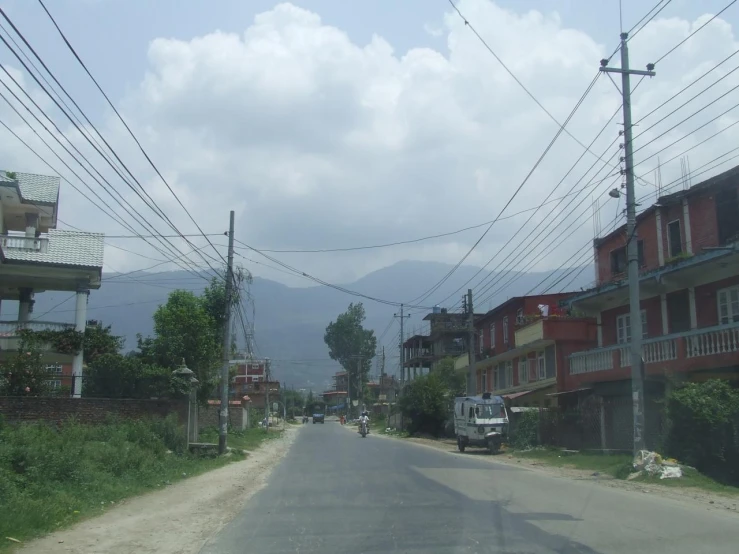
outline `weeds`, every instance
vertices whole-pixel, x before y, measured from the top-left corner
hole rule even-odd
[[[5,537],[25,540],[73,523],[81,518],[94,515],[125,498],[149,490],[166,486],[178,480],[225,464],[230,460],[244,459],[241,455],[228,458],[204,457],[188,454],[183,433],[175,416],[165,419],[130,421],[111,421],[101,425],[83,425],[71,420],[58,429],[42,424],[0,425],[0,548],[0,552],[13,545]],[[242,434],[234,433],[229,438],[229,445],[237,448],[254,448],[263,440],[251,435],[259,431],[251,430]]]

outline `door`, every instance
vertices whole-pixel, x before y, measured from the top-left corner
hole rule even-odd
[[[671,333],[685,332],[690,330],[690,320],[689,297],[687,289],[676,293],[668,294],[667,299],[668,325],[668,332]]]

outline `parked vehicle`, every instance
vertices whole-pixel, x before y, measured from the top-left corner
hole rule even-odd
[[[325,421],[325,415],[322,413],[314,413],[313,416],[313,424],[319,423],[323,424]]]
[[[494,396],[490,393],[485,393],[480,396],[459,397],[455,399],[454,420],[455,433],[459,451],[464,453],[466,446],[475,446],[487,448],[492,453],[498,452],[502,443],[507,439],[509,421],[503,398],[499,396]]]

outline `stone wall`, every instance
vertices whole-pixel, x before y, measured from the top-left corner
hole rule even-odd
[[[198,426],[200,430],[219,426],[219,414],[220,404],[206,406],[200,407],[198,413]],[[239,430],[245,429],[249,426],[248,417],[248,411],[241,407],[241,403],[232,403],[229,407],[229,424],[231,428]]]
[[[0,413],[7,422],[27,422],[42,421],[59,424],[74,416],[79,422],[92,424],[104,422],[110,415],[128,419],[136,419],[148,417],[165,417],[173,413],[177,414],[179,421],[184,424],[187,417],[187,400],[146,399],[123,399],[51,397],[0,397]]]

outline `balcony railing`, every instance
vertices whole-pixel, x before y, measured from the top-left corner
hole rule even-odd
[[[41,321],[27,321],[23,322],[19,321],[0,321],[0,337],[18,337],[18,329],[28,329],[32,331],[44,331],[48,330],[55,331],[62,331],[75,328],[75,325],[70,323],[47,322]]]
[[[19,250],[44,253],[48,251],[48,237],[29,237],[24,234],[18,233],[9,233],[5,235],[0,235],[0,245],[3,250]]]
[[[668,362],[680,359],[682,357],[689,359],[739,352],[739,322],[668,335],[644,340],[642,346],[642,355],[645,364]],[[573,375],[610,370],[615,367],[626,368],[631,366],[631,357],[628,343],[575,353],[569,357],[570,364],[569,373]],[[614,352],[618,352],[618,361],[614,360]]]

